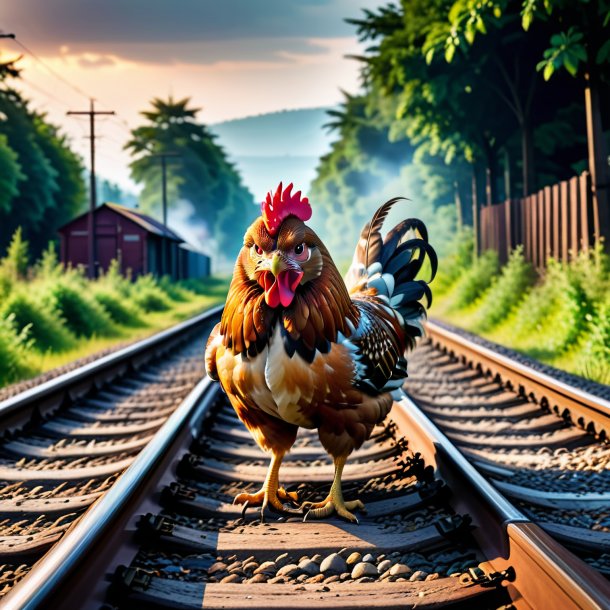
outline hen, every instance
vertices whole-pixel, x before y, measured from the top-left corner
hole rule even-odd
[[[347,520],[358,521],[351,511],[364,507],[360,500],[344,501],[341,485],[342,472],[348,456],[369,438],[375,425],[384,419],[393,404],[392,391],[399,389],[407,375],[406,349],[414,346],[416,337],[421,336],[425,308],[419,301],[425,297],[430,305],[431,294],[426,281],[415,279],[428,254],[433,278],[438,264],[423,223],[416,219],[403,220],[382,239],[381,227],[396,198],[385,203],[364,228],[344,282],[320,238],[305,223],[313,213],[307,199],[292,193],[292,183],[283,191],[281,182],[273,197],[270,192],[262,206],[262,214],[248,229],[236,264],[221,322],[214,328],[206,347],[206,371],[211,378],[220,382],[236,412],[263,450],[271,453],[271,462],[262,489],[256,494],[239,493],[234,502],[264,507],[285,511],[284,502],[298,504],[298,497],[279,486],[279,470],[283,457],[293,445],[299,427],[317,429],[321,443],[334,460],[335,474],[330,492],[324,502],[304,504],[305,518],[323,518],[335,512]]]

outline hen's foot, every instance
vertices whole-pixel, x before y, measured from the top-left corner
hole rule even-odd
[[[356,516],[349,511],[355,510],[364,510],[364,505],[362,501],[358,500],[345,502],[340,494],[332,493],[322,502],[315,503],[309,502],[302,503],[301,509],[306,512],[303,521],[326,518],[334,513],[350,522],[358,524],[359,522]]]
[[[269,507],[270,509],[280,513],[291,513],[295,510],[283,505],[285,501],[295,506],[299,506],[298,496],[296,492],[288,492],[281,486],[276,489],[267,489],[263,488],[254,494],[242,493],[237,495],[233,500],[233,504],[244,504],[242,515],[244,515],[248,507],[257,506],[261,506],[261,522],[263,519],[263,515],[265,508]]]

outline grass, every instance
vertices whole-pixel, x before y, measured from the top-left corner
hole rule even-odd
[[[174,283],[167,278],[157,279],[151,276],[141,276],[134,282],[120,275],[117,263],[113,263],[105,275],[94,281],[87,280],[79,271],[72,269],[64,270],[51,247],[34,266],[27,267],[27,244],[16,234],[5,258],[0,261],[0,387],[32,376],[123,343],[132,342],[158,332],[224,301],[230,278],[207,278]]]
[[[81,342],[71,349],[60,352],[35,352],[30,354],[30,362],[33,369],[40,373],[62,366],[76,360],[113,347],[118,344],[132,342],[143,339],[155,333],[159,332],[225,301],[229,278],[212,278],[198,281],[203,294],[193,297],[191,292],[189,300],[177,303],[172,301],[169,311],[151,313],[145,316],[145,321],[138,326],[126,327],[120,327],[117,333],[111,337],[94,337],[86,341]]]
[[[469,257],[459,253],[440,263],[440,292],[431,285],[436,298],[430,316],[441,319],[556,367],[601,383],[610,383],[610,267],[608,259],[600,251],[584,253],[568,265],[551,260],[543,277],[537,277],[528,263],[524,260],[521,250],[517,249],[512,254],[508,263],[500,270],[497,266],[497,259],[493,253],[485,253],[475,262]]]

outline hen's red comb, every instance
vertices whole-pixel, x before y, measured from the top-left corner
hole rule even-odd
[[[301,220],[306,221],[310,219],[312,215],[312,210],[307,197],[301,198],[301,190],[292,195],[291,192],[293,185],[291,182],[282,193],[282,185],[281,181],[274,195],[270,192],[267,194],[266,199],[261,205],[263,219],[268,232],[272,236],[276,234],[281,224],[285,218],[291,215],[295,216]]]

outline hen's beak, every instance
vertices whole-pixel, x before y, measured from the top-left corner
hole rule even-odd
[[[288,307],[294,298],[295,291],[301,280],[304,274],[301,270],[295,268],[288,265],[277,252],[273,256],[269,265],[269,271],[264,271],[259,277],[259,284],[265,289],[265,300],[268,306],[275,308],[279,306]]]
[[[278,253],[275,253],[272,258],[270,265],[270,269],[273,275],[276,277],[279,275],[280,271],[284,270],[286,267]]]

